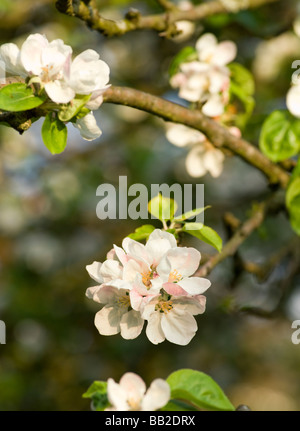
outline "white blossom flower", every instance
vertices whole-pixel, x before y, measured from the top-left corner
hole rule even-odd
[[[196,49],[198,56],[198,60],[182,63],[179,67],[179,72],[172,76],[170,83],[174,88],[179,88],[179,96],[184,99],[191,102],[198,102],[202,104],[202,110],[205,115],[212,117],[217,117],[223,114],[224,110],[224,106],[228,103],[229,99],[230,71],[226,65],[235,58],[237,50],[236,45],[230,41],[224,41],[219,43],[213,34],[207,33],[200,37],[196,43]]]
[[[154,411],[165,406],[170,399],[171,392],[170,387],[166,381],[162,379],[155,379],[151,384],[148,390],[146,392],[146,386],[143,380],[135,373],[128,372],[123,375],[118,384],[111,378],[108,379],[107,384],[107,393],[108,399],[112,407],[106,408],[105,411]]]
[[[102,135],[102,131],[101,130],[98,126],[95,118],[92,112],[89,113],[83,117],[76,120],[76,123],[73,123],[73,126],[77,128],[80,132],[81,136],[86,140],[90,141],[95,139],[101,136]]]
[[[137,337],[140,333],[145,319],[149,320],[147,334],[150,341],[156,340],[156,336],[151,337],[151,326],[156,318],[157,310],[164,309],[164,303],[172,304],[171,312],[163,326],[175,324],[174,337],[167,332],[165,338],[178,344],[187,343],[195,333],[197,326],[192,315],[204,312],[205,299],[202,295],[210,286],[210,281],[204,278],[192,277],[199,265],[201,256],[199,251],[190,247],[178,247],[174,235],[156,228],[150,235],[145,245],[126,237],[122,243],[122,248],[115,246],[107,255],[107,259],[102,263],[96,262],[86,267],[89,274],[99,285],[87,289],[86,296],[103,305],[102,309],[95,315],[95,324],[100,334],[105,335],[113,335],[120,332],[123,338],[130,339]],[[178,326],[181,320],[184,325],[192,322],[191,329],[187,331],[185,341],[177,334],[182,330]]]
[[[224,154],[219,150],[215,148],[207,141],[206,141],[205,145],[201,145],[195,146],[191,149],[186,158],[185,165],[188,172],[190,176],[195,177],[199,177],[204,176],[208,171],[212,177],[216,178],[220,176],[223,170],[223,165],[225,158]]]
[[[20,61],[20,51],[16,44],[12,43],[5,43],[7,44],[3,44],[0,48],[0,60],[4,63],[5,67],[5,71],[11,74],[17,75],[22,77],[26,77],[27,73]]]
[[[293,85],[290,89],[287,94],[286,102],[288,109],[295,117],[300,118],[300,84],[296,85]]]
[[[162,342],[166,339],[171,342],[180,345],[187,345],[194,336],[197,330],[197,322],[193,316],[204,313],[205,309],[206,298],[201,295],[190,297],[186,296],[173,299],[168,299],[168,297],[162,297],[158,300],[155,298],[145,305],[142,315],[143,318],[148,321],[146,332],[148,339],[154,344],[158,344]]]

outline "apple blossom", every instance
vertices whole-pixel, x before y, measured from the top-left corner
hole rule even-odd
[[[107,396],[111,406],[105,409],[107,411],[154,411],[165,406],[170,399],[171,394],[170,387],[166,381],[162,379],[155,379],[151,384],[148,390],[146,390],[146,386],[143,380],[135,373],[128,372],[123,375],[118,384],[111,378],[108,379],[107,384]]]
[[[205,299],[202,295],[210,286],[210,281],[204,278],[192,277],[199,265],[201,256],[199,251],[191,247],[178,247],[175,237],[170,233],[156,228],[150,235],[145,245],[127,237],[122,241],[122,248],[115,245],[107,255],[107,259],[102,263],[96,262],[86,267],[89,274],[99,285],[87,289],[86,294],[89,298],[101,304],[103,308],[95,315],[95,324],[100,334],[105,335],[113,335],[120,332],[122,337],[128,339],[136,338],[140,334],[143,327],[144,320],[148,320],[147,335],[150,341],[156,343],[158,328],[153,324],[158,320],[157,311],[167,310],[171,313],[165,318],[160,319],[163,328],[168,327],[171,332],[173,325],[174,335],[170,335],[168,328],[163,338],[178,344],[188,343],[195,334],[197,325],[193,316],[205,312]],[[180,336],[180,321],[183,326],[182,331],[186,333],[186,337]],[[185,325],[191,324],[190,329],[186,332]],[[153,326],[156,334],[151,334]]]
[[[224,111],[224,106],[228,105],[229,97],[230,71],[226,65],[235,58],[237,49],[235,44],[230,41],[224,41],[219,43],[214,35],[210,33],[206,33],[197,40],[195,48],[199,59],[188,62],[184,62],[180,64],[178,72],[171,77],[170,83],[173,88],[179,88],[179,96],[184,99],[190,102],[196,102],[202,105],[201,109],[206,116],[215,117],[222,115]]]
[[[88,113],[88,114],[81,118],[77,119],[75,123],[73,123],[73,126],[77,128],[80,132],[81,136],[86,140],[90,141],[95,139],[101,136],[102,135],[102,131],[101,130],[97,125],[96,120],[92,112]]]

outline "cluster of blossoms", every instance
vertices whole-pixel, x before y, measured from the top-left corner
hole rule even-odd
[[[205,312],[206,298],[202,295],[210,286],[210,281],[200,277],[191,277],[199,266],[201,255],[196,249],[189,247],[178,247],[175,237],[170,233],[156,229],[150,235],[145,245],[126,237],[122,243],[122,248],[116,246],[108,253],[107,258],[103,263],[96,262],[86,267],[89,274],[99,285],[87,289],[86,296],[103,305],[102,309],[95,315],[95,325],[101,335],[114,335],[120,333],[124,339],[133,339],[140,335],[145,319],[147,322],[146,335],[153,344],[161,343],[166,339],[171,342],[180,345],[187,345],[195,335],[197,328],[197,323],[194,316]]]
[[[0,60],[4,63],[6,72],[22,77],[28,82],[38,84],[40,89],[44,89],[50,100],[56,104],[66,104],[71,103],[74,98],[79,95],[91,95],[85,106],[90,111],[98,109],[103,101],[102,95],[108,87],[109,75],[110,71],[108,65],[99,58],[99,54],[95,51],[91,49],[87,49],[77,56],[72,61],[72,48],[64,43],[60,38],[49,42],[45,36],[40,34],[33,34],[27,38],[19,49],[17,45],[13,43],[6,43],[0,47]],[[101,131],[98,127],[92,112],[88,112],[85,116],[77,120],[74,124],[80,131],[84,139],[91,140],[101,136]]]
[[[208,172],[212,177],[216,178],[220,176],[223,170],[223,165],[225,158],[223,152],[213,146],[204,134],[199,131],[181,124],[170,123],[167,125],[166,138],[174,145],[180,147],[191,147],[186,158],[185,163],[186,169],[190,176],[195,177],[199,177],[203,176]],[[235,136],[240,137],[242,132],[236,127],[230,127],[229,130]]]
[[[181,63],[179,67],[179,71],[171,78],[170,83],[173,87],[179,89],[179,96],[187,101],[195,103],[197,108],[202,110],[204,114],[217,120],[224,114],[225,106],[229,104],[230,70],[226,65],[232,61],[236,56],[237,49],[235,44],[230,41],[224,41],[219,43],[213,34],[207,33],[200,37],[196,43],[196,49],[198,60]],[[168,124],[167,129],[166,138],[173,144],[180,147],[187,146],[193,146],[186,159],[186,168],[189,174],[194,177],[199,177],[204,175],[208,172],[214,177],[218,177],[221,173],[223,169],[224,155],[221,151],[215,148],[201,132],[192,129],[183,125],[173,124]],[[233,126],[229,131],[237,136],[240,136],[240,130]]]
[[[107,411],[154,411],[166,405],[170,399],[170,387],[166,381],[162,379],[155,379],[151,384],[148,390],[146,392],[146,386],[143,380],[136,373],[127,372],[122,377],[119,383],[117,383],[111,378],[108,379],[107,384],[107,396],[111,406],[105,409]]]

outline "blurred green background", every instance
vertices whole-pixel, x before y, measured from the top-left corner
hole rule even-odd
[[[52,156],[43,145],[40,134],[41,122],[37,122],[22,136],[5,126],[0,126],[0,319],[5,321],[7,328],[7,345],[0,345],[0,410],[90,410],[89,402],[80,396],[94,380],[119,379],[125,371],[137,372],[149,384],[156,377],[166,378],[171,372],[181,368],[191,368],[208,373],[222,386],[234,405],[247,404],[254,410],[300,410],[300,346],[291,343],[291,321],[300,318],[300,282],[299,267],[294,268],[293,277],[288,277],[291,260],[283,259],[265,280],[259,281],[254,276],[237,270],[233,259],[226,260],[209,275],[213,285],[207,293],[207,312],[198,318],[199,330],[187,348],[166,342],[154,347],[143,333],[137,340],[127,341],[118,336],[104,337],[99,335],[93,322],[98,306],[85,297],[85,289],[93,284],[84,267],[95,260],[102,261],[113,244],[120,245],[123,238],[144,222],[139,220],[99,220],[96,215],[97,198],[96,189],[102,182],[117,185],[120,174],[128,176],[128,184],[141,183],[150,188],[151,183],[205,183],[205,205],[213,205],[205,214],[205,223],[215,228],[225,241],[228,235],[221,219],[225,211],[231,211],[243,219],[251,201],[259,200],[270,193],[263,174],[234,157],[227,158],[222,176],[214,180],[208,175],[198,179],[190,178],[183,167],[187,149],[174,147],[166,140],[163,121],[129,108],[105,104],[95,113],[103,134],[99,140],[88,142],[82,140],[77,130],[70,126],[67,149],[62,155]],[[111,67],[111,84],[131,86],[178,102],[176,94],[168,85],[168,68],[174,55],[185,45],[193,45],[202,32],[211,31],[219,38],[234,40],[238,46],[238,60],[255,74],[257,108],[243,136],[256,143],[262,121],[271,110],[285,108],[285,96],[290,86],[292,60],[300,59],[300,39],[293,30],[293,23],[300,11],[296,1],[284,1],[257,10],[210,18],[198,25],[192,38],[180,43],[165,39],[150,31],[127,34],[123,37],[107,39],[88,29],[80,20],[59,14],[52,0],[17,0],[13,2],[0,0],[0,43],[13,42],[19,44],[31,33],[45,33],[49,40],[60,38],[72,46],[75,54],[87,48],[94,48]],[[243,258],[262,265],[276,252],[293,240],[294,235],[285,216],[281,214],[267,220],[263,225],[241,248]],[[102,0],[101,5],[105,17],[120,18],[132,5],[145,13],[157,13],[161,10],[155,1]],[[276,309],[275,317],[270,319],[232,311],[232,304],[254,306],[269,311]],[[214,249],[195,239],[186,238],[186,245],[197,247],[204,255],[214,253]]]

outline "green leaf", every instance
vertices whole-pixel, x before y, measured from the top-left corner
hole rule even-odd
[[[207,209],[212,207],[210,206],[206,206],[206,207],[194,209],[185,213],[182,214],[174,218],[173,221],[180,222],[196,216],[197,215],[205,211]]]
[[[76,95],[76,97],[66,105],[63,105],[62,109],[59,111],[58,116],[59,120],[60,120],[64,122],[70,121],[73,117],[77,115],[88,101],[90,99],[91,95]]]
[[[290,218],[291,225],[294,231],[300,236],[300,175],[290,182],[286,194],[286,206],[288,210]]]
[[[172,199],[164,197],[160,194],[159,194],[151,200],[148,204],[148,211],[156,218],[157,218],[162,221],[168,220],[172,220],[173,217],[177,209],[177,203]]]
[[[202,241],[212,246],[220,252],[221,252],[222,248],[222,240],[221,238],[216,231],[209,227],[198,223],[186,223],[183,228],[183,231],[191,235],[196,237]]]
[[[35,96],[32,88],[27,86],[23,83],[14,83],[9,85],[4,86],[0,91],[0,110],[16,112],[29,110],[39,106],[46,100],[46,96]]]
[[[42,128],[42,137],[45,145],[49,150],[53,154],[57,154],[63,152],[66,146],[67,140],[67,129],[64,123],[60,121],[57,117],[53,117],[53,113],[48,113],[44,121]]]
[[[274,111],[264,122],[261,132],[259,145],[262,152],[273,162],[278,162],[289,158],[297,154],[300,150],[300,121],[291,116],[287,111]]]
[[[194,47],[188,46],[186,46],[174,57],[169,67],[169,76],[171,77],[177,73],[180,65],[181,63],[196,60],[198,59],[198,55],[197,51]]]
[[[199,409],[226,411],[234,411],[235,409],[218,384],[209,376],[201,372],[189,369],[184,369],[173,372],[167,379],[167,383],[170,385],[171,391],[171,399],[176,399],[191,403]]]
[[[84,398],[91,398],[92,400],[93,410],[100,411],[102,411],[110,405],[107,396],[107,382],[99,381],[94,381],[90,387],[88,389],[82,396]]]
[[[128,237],[134,240],[139,241],[146,240],[148,239],[150,234],[155,230],[155,227],[151,225],[147,224],[137,228],[134,233],[129,234]]]

